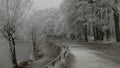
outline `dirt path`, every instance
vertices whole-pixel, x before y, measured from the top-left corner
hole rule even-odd
[[[72,54],[74,55],[75,59],[75,61],[73,65],[73,68],[120,68],[120,64],[114,63],[113,61],[103,58],[102,58],[96,55],[98,54],[101,53],[94,50],[91,50],[83,46],[79,45],[73,45],[75,46],[70,48],[72,49],[70,49]]]

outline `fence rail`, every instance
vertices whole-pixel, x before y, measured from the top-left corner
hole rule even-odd
[[[57,63],[65,62],[65,60],[69,52],[69,48],[68,45],[60,43],[61,42],[55,41],[49,41],[60,47],[61,49],[59,50],[61,50],[59,55],[54,59],[42,68],[56,68],[55,65],[56,67]]]

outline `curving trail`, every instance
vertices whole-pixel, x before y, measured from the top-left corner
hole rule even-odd
[[[73,65],[73,68],[120,68],[120,64],[114,63],[113,61],[103,58],[102,58],[96,54],[98,54],[101,53],[94,50],[91,50],[83,46],[78,45],[80,46],[78,46],[76,45],[70,49],[72,54],[74,55],[75,59],[75,61]]]

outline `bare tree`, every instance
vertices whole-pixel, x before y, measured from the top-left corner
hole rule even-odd
[[[39,32],[37,28],[38,28],[37,24],[31,24],[31,28],[30,32],[32,41],[33,47],[33,55],[35,56],[37,51],[38,45],[39,47],[39,41],[40,43],[39,39],[39,35],[38,37],[39,33],[37,32]]]
[[[16,35],[17,27],[23,20],[23,19],[26,15],[26,9],[27,11],[30,5],[31,5],[31,1],[29,0],[1,0],[0,3],[0,30],[1,32],[8,42],[10,50],[11,58],[11,62],[12,60],[13,66],[14,68],[18,68],[18,66],[16,56],[15,46],[16,44],[15,39],[16,41]]]
[[[30,36],[31,42],[32,40],[33,48],[33,55],[35,56],[37,53],[38,48],[40,43],[44,43],[47,42],[48,38],[47,40],[47,35],[53,35],[54,31],[54,23],[57,19],[57,17],[58,17],[55,9],[46,9],[44,10],[40,10],[33,13],[30,17],[30,19],[28,23],[29,30]]]
[[[27,25],[28,27],[28,31],[30,35],[30,39],[31,39],[33,47],[32,46],[33,50],[32,48],[33,52],[33,56],[35,56],[37,52],[40,41],[40,37],[41,33],[40,35],[41,31],[39,30],[41,30],[40,26],[40,22],[41,18],[39,19],[37,19],[41,16],[37,15],[34,15],[37,13],[33,13],[30,17],[30,19]]]

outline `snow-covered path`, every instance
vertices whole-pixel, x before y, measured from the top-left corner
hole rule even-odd
[[[120,64],[117,64],[113,62],[110,60],[103,58],[100,57],[95,54],[99,53],[101,53],[93,50],[91,50],[83,46],[78,46],[80,47],[73,47],[70,49],[72,54],[74,55],[75,59],[75,61],[73,65],[73,68],[120,68]]]

